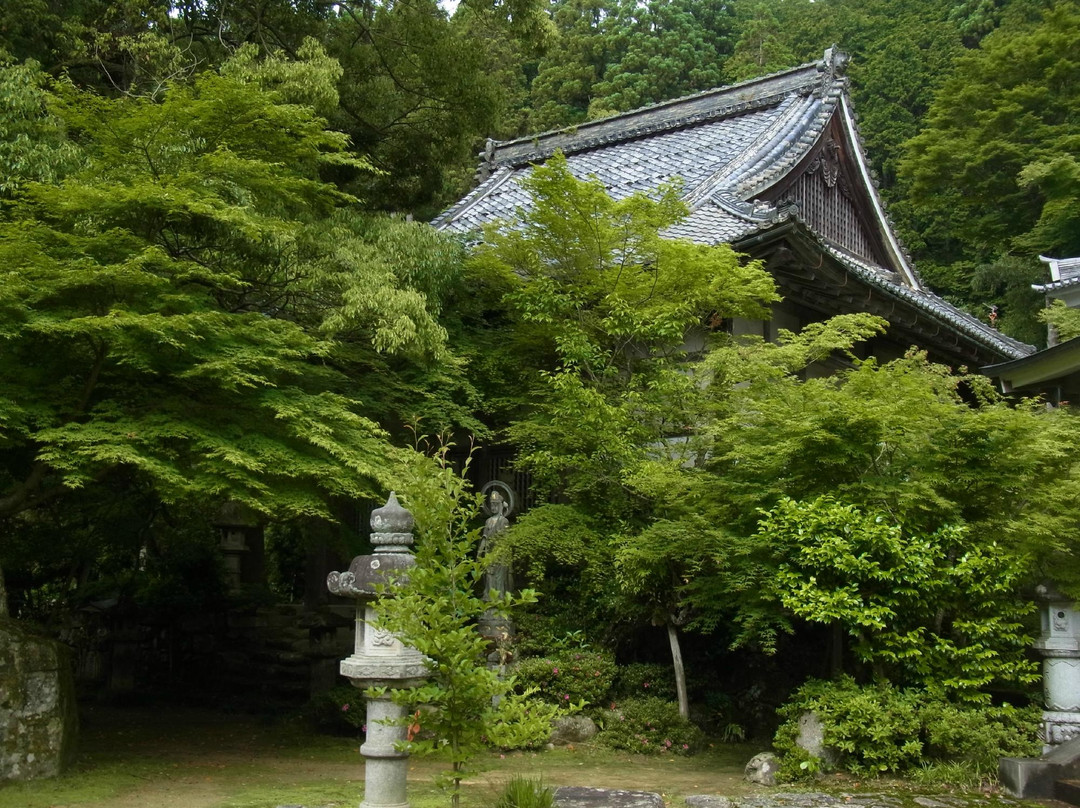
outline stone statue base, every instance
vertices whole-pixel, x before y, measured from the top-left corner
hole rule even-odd
[[[1042,723],[1040,729],[1040,735],[1044,743],[1044,754],[1064,743],[1080,736],[1080,712],[1068,711],[1044,711]]]

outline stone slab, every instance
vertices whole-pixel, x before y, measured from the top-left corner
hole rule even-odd
[[[1029,758],[1000,758],[999,763],[998,774],[1002,787],[1013,796],[1028,799],[1052,799],[1054,795],[1054,782],[1060,777],[1061,765],[1043,759]]]
[[[559,808],[664,808],[664,802],[659,794],[650,792],[583,787],[560,787],[554,791],[555,805]]]
[[[1057,780],[1080,777],[1080,736],[1062,743],[1040,758],[999,758],[998,776],[1004,789],[1014,797],[1037,799],[1053,799],[1055,795],[1054,784]]]
[[[598,733],[598,729],[594,721],[586,716],[575,715],[558,718],[553,721],[549,742],[556,746],[562,746],[589,741]]]
[[[689,795],[685,797],[686,805],[690,808],[733,808],[733,803],[729,798],[716,795]]]
[[[945,795],[903,797],[880,793],[850,793],[828,794],[817,792],[771,792],[733,797],[727,797],[719,795],[693,795],[685,797],[685,804],[691,808],[911,808],[912,801],[923,808],[1009,808],[1020,805],[1017,801],[996,795],[991,803],[989,797],[982,795],[975,797],[960,797]]]

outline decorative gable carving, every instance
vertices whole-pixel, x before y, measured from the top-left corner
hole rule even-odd
[[[873,217],[855,169],[847,155],[848,145],[835,118],[815,148],[803,162],[803,166],[793,171],[781,185],[765,195],[782,207],[794,205],[800,218],[813,230],[829,241],[851,254],[881,266],[889,266],[879,235],[872,225]]]
[[[781,199],[781,204],[796,204],[800,216],[810,227],[825,238],[858,257],[877,263],[882,263],[872,239],[868,237],[847,184],[841,181],[837,165],[823,161],[819,170],[808,170],[797,179]]]

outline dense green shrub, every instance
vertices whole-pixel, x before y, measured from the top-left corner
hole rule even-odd
[[[515,665],[514,672],[516,679],[515,688],[519,693],[535,687],[534,697],[552,704],[570,706],[582,703],[599,707],[607,704],[616,670],[613,657],[607,652],[578,649],[542,657],[523,659]]]
[[[670,664],[666,665],[657,663],[632,663],[627,665],[620,665],[616,675],[614,691],[617,698],[621,699],[653,696],[667,700],[676,700],[676,688],[673,668]]]
[[[505,750],[536,749],[546,744],[550,736],[552,721],[565,713],[559,707],[537,700],[534,694],[523,695],[515,691],[505,695],[500,702],[498,718],[489,726],[486,741],[490,746]]]
[[[569,650],[588,650],[590,646],[587,634],[580,626],[589,623],[573,605],[564,608],[565,604],[555,604],[545,603],[540,606],[544,611],[523,611],[515,617],[516,636],[514,645],[519,655],[523,657],[543,656],[553,654],[559,654]]]
[[[774,746],[784,757],[780,774],[792,778],[816,772],[824,765],[796,745],[799,715],[812,710],[823,723],[825,745],[838,753],[837,766],[856,773],[902,772],[925,766],[960,762],[984,775],[993,775],[1000,756],[1037,754],[1039,709],[952,703],[924,691],[897,688],[886,682],[862,685],[847,677],[834,681],[811,681],[800,688],[779,712],[784,721],[775,735]]]
[[[610,748],[626,750],[641,753],[670,753],[689,756],[699,750],[704,743],[704,736],[700,729],[679,714],[677,704],[653,696],[639,699],[628,699],[606,710],[603,715],[603,728],[597,737],[598,742]]]
[[[777,731],[774,742],[777,751],[787,756],[796,750],[799,716],[806,711],[816,712],[824,725],[825,744],[840,753],[840,765],[854,773],[877,772],[898,772],[918,764],[924,754],[920,735],[919,702],[913,691],[901,690],[886,682],[861,687],[849,676],[836,681],[811,681],[798,690],[778,712],[785,721]]]
[[[1041,718],[1041,709],[1037,706],[1018,708],[1009,705],[978,707],[960,706],[937,701],[929,701],[920,709],[920,718],[923,724],[927,758],[943,762],[960,762],[984,774],[991,774],[996,771],[999,757],[1037,757],[1041,752],[1041,744],[1036,734]]]

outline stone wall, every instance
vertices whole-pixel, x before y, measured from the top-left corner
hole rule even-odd
[[[56,641],[34,635],[15,621],[0,616],[0,780],[24,780],[58,775],[73,758],[78,727],[77,712],[70,662],[66,647]]]

